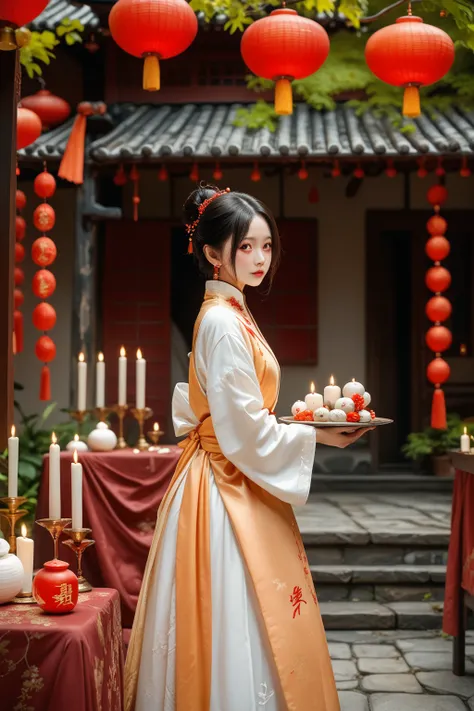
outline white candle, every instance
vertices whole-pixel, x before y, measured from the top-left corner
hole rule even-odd
[[[127,360],[125,348],[122,346],[120,350],[120,354],[118,362],[118,406],[125,406],[127,403]]]
[[[460,441],[460,446],[461,452],[468,453],[470,453],[470,438],[468,434],[467,433],[467,427],[464,427],[464,432],[461,436]]]
[[[105,408],[105,368],[104,355],[100,352],[98,355],[98,360],[96,364],[96,408]]]
[[[353,378],[351,382],[347,383],[343,388],[342,393],[344,397],[352,398],[353,395],[356,394],[363,396],[365,392],[365,388],[362,384],[358,382]]]
[[[305,402],[307,409],[313,411],[323,406],[323,396],[320,394],[315,392],[315,386],[313,381],[310,386],[310,392],[305,398]]]
[[[335,406],[335,402],[341,397],[341,388],[335,385],[334,375],[331,375],[330,378],[329,385],[324,388],[324,404],[329,406],[332,410]]]
[[[27,530],[25,525],[23,523],[21,530],[22,535],[16,538],[16,543],[17,557],[19,558],[23,566],[24,572],[23,586],[21,592],[24,593],[32,593],[33,568],[34,548],[34,541],[30,538],[27,537]]]
[[[8,438],[8,497],[18,497],[18,470],[19,448],[19,440],[17,436],[15,436],[15,426],[13,425],[11,429],[11,437]]]
[[[72,503],[72,530],[82,529],[82,510],[83,506],[82,499],[82,465],[78,461],[77,449],[74,452],[74,461],[71,465],[71,481]]]
[[[78,452],[83,451],[88,451],[88,447],[86,443],[79,439],[79,435],[75,434],[73,440],[66,444],[66,451],[72,451],[77,450]]]
[[[60,450],[55,433],[53,431],[52,436],[52,443],[49,449],[49,518],[55,520],[61,518],[61,498],[60,475]]]
[[[136,409],[145,409],[145,395],[146,373],[146,361],[143,357],[140,349],[137,350],[136,371]]]
[[[78,364],[78,382],[77,405],[77,409],[80,411],[86,411],[87,380],[87,364],[85,361],[84,353],[83,355],[82,351],[79,355]]]

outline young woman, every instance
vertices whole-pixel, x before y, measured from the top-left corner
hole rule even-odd
[[[262,203],[249,195],[207,186],[192,192],[184,207],[190,244],[201,270],[210,278],[195,326],[188,384],[177,384],[173,398],[173,414],[176,436],[185,435],[181,459],[160,509],[140,595],[126,663],[125,711],[339,711],[338,698],[316,595],[292,506],[305,504],[309,494],[317,430],[301,424],[279,424],[274,414],[279,391],[280,373],[278,363],[245,304],[244,287],[256,287],[274,275],[280,256],[280,239],[273,216]],[[330,428],[317,431],[319,442],[343,448],[358,438],[364,430],[345,434],[343,429]]]

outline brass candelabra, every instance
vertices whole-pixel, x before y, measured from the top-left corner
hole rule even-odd
[[[46,518],[44,519],[40,519],[36,521],[37,524],[48,530],[53,539],[54,559],[58,559],[58,547],[59,539],[61,534],[64,530],[71,522],[71,518],[67,518],[53,519]]]
[[[94,413],[99,421],[101,422],[105,422],[107,417],[113,410],[113,408],[105,407],[97,407],[94,409]]]
[[[15,530],[16,524],[23,516],[27,514],[27,510],[19,508],[28,499],[25,497],[17,497],[4,497],[0,499],[0,501],[6,505],[6,508],[0,509],[0,515],[8,521],[9,527],[9,535],[8,540],[10,547],[10,553],[16,553],[16,539]]]
[[[78,424],[77,428],[79,435],[81,431],[81,426],[84,421],[86,416],[88,412],[87,410],[71,410],[70,409],[69,414]]]
[[[116,405],[111,409],[117,414],[119,421],[119,434],[116,449],[124,449],[128,446],[124,438],[124,419],[126,415],[128,409],[128,405],[124,405]]]
[[[165,433],[161,430],[157,429],[153,429],[147,432],[149,439],[153,442],[152,446],[148,447],[149,451],[159,451],[160,447],[158,446],[160,438]]]
[[[148,450],[149,446],[144,435],[144,425],[145,421],[149,419],[153,414],[151,408],[146,407],[141,409],[134,408],[130,409],[132,414],[138,422],[139,426],[139,437],[137,445],[137,448],[142,451]]]
[[[82,556],[84,551],[89,547],[95,544],[95,541],[86,537],[92,532],[90,528],[75,529],[65,528],[64,532],[69,538],[61,542],[76,553],[77,566],[77,573],[79,588],[79,593],[88,592],[93,589],[91,585],[85,578],[82,571]]]

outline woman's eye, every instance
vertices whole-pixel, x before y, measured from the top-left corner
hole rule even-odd
[[[248,251],[251,247],[251,245],[249,244],[245,244],[240,247],[241,251],[242,250]]]
[[[264,249],[269,250],[273,249],[272,248],[272,243],[267,243],[266,245],[265,243]]]

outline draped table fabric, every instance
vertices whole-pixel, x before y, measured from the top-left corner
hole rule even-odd
[[[89,593],[80,594],[77,606],[71,613],[63,615],[50,615],[43,613],[37,605],[9,604],[0,607],[0,708],[10,711],[50,711],[54,710],[83,711],[121,711],[123,707],[123,650],[119,594],[115,590],[97,589]]]
[[[88,548],[83,555],[83,573],[94,587],[108,587],[117,589],[120,595],[123,627],[131,627],[155,525],[158,508],[165,493],[182,450],[175,446],[166,446],[167,452],[135,452],[131,450],[114,451],[105,453],[83,452],[78,456],[83,468],[83,526],[91,528],[92,532],[89,537],[95,540],[95,545]],[[72,453],[64,451],[61,455],[61,513],[63,517],[71,516],[71,471]],[[43,563],[53,557],[52,540],[46,529],[35,526],[35,568],[42,567]],[[44,460],[36,518],[48,518],[49,496],[49,455]],[[75,555],[65,546],[60,544],[60,557],[70,563],[72,570],[76,571]]]
[[[459,635],[459,619],[458,610],[460,602],[460,592],[461,588],[474,597],[474,455],[465,455],[471,458],[465,467],[472,463],[472,472],[457,469],[456,472],[453,493],[451,534],[449,547],[445,593],[443,629],[446,633],[455,636]],[[455,466],[459,463],[455,460]]]

